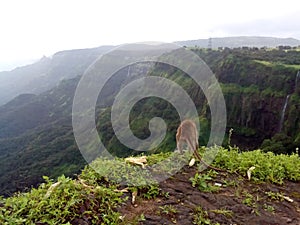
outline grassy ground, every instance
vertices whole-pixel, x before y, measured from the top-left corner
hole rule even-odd
[[[296,69],[300,70],[300,65],[296,64],[295,65],[287,64],[280,63],[267,61],[259,60],[253,60],[256,62],[264,65],[270,67],[278,66],[282,66],[284,67]]]
[[[0,224],[133,224],[273,224],[300,224],[300,159],[298,155],[275,155],[271,153],[264,153],[258,150],[240,153],[238,149],[232,149],[228,150],[220,147],[215,147],[208,149],[203,148],[198,151],[209,158],[211,152],[219,151],[212,165],[223,170],[222,172],[208,169],[203,171],[199,169],[202,164],[198,162],[191,167],[185,165],[178,171],[172,169],[179,165],[188,164],[191,155],[187,153],[183,155],[166,153],[147,155],[147,166],[142,170],[140,166],[127,163],[122,159],[111,160],[99,159],[93,162],[91,167],[86,167],[76,180],[62,176],[55,182],[44,176],[45,183],[26,193],[19,193],[12,197],[0,199]],[[159,183],[155,182],[155,178],[166,176],[166,180]]]

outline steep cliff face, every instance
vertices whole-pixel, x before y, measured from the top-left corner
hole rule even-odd
[[[233,127],[233,142],[246,148],[256,148],[260,146],[264,139],[270,139],[276,134],[281,133],[292,140],[294,144],[293,149],[300,141],[300,92],[299,77],[300,63],[299,59],[300,53],[296,51],[287,52],[278,50],[271,51],[267,51],[263,49],[226,49],[222,51],[207,51],[199,49],[194,49],[195,52],[206,61],[216,75],[221,84],[227,107],[227,113],[228,129]]]
[[[234,133],[240,137],[243,136],[252,139],[247,146],[247,143],[243,143],[243,139],[236,141],[236,144],[252,148],[257,148],[265,138],[270,138],[280,131],[295,138],[300,129],[299,117],[299,100],[294,94],[293,99],[279,96],[266,95],[261,92],[248,93],[242,92],[230,92],[224,93],[224,95],[227,107],[228,123],[228,127],[234,128]]]
[[[199,49],[193,50],[201,56],[204,61],[209,65],[219,81],[224,95],[227,112],[227,129],[234,128],[231,144],[235,144],[245,150],[259,148],[265,139],[270,139],[277,133],[283,133],[293,141],[299,139],[300,126],[299,95],[295,77],[297,76],[297,66],[290,64],[286,64],[286,60],[295,57],[294,53],[282,55],[277,52],[268,53],[264,50],[249,51],[241,49],[217,51],[207,51]],[[168,133],[164,143],[160,146],[160,150],[165,150],[165,146],[173,147],[174,137],[174,132],[178,123],[178,116],[175,109],[162,100],[156,99],[148,99],[141,102],[133,110],[132,128],[134,128],[134,132],[138,137],[145,138],[149,135],[148,124],[149,120],[155,116],[164,117],[170,125]],[[163,76],[176,82],[188,93],[196,104],[201,122],[201,127],[200,144],[205,145],[208,140],[210,129],[210,110],[205,97],[200,87],[188,76],[182,72],[164,64],[156,64],[154,69],[150,75]],[[110,123],[106,128],[102,130],[105,141],[115,151],[126,148],[115,139]],[[125,75],[127,70],[117,75],[126,80]],[[113,82],[116,92],[121,86]],[[265,61],[272,59],[271,54],[277,61]],[[106,111],[100,118],[107,114],[110,111]],[[160,112],[169,112],[162,115]],[[110,99],[115,98],[111,94]]]
[[[279,100],[271,97],[263,97],[258,93],[249,94],[241,93],[234,93],[236,94],[228,93],[225,94],[228,116],[228,126],[237,127],[243,127],[263,132],[267,130],[266,135],[270,135],[275,133],[277,128],[277,124],[279,116],[278,113],[280,111]],[[250,130],[248,135],[252,134]]]
[[[287,109],[284,117],[285,119],[284,121],[283,132],[290,136],[294,137],[296,142],[299,143],[300,143],[300,95],[295,93],[293,94],[292,94],[289,100],[287,105]]]

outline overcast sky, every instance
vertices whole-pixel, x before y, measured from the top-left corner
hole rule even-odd
[[[205,1],[199,0],[115,0],[4,0],[0,2],[0,71],[11,69],[17,65],[31,62],[40,58],[44,55],[49,56],[58,51],[67,49],[84,48],[144,41],[158,41],[169,42],[214,37],[246,35],[253,35],[283,37],[292,37],[300,39],[300,0],[271,1],[257,0],[245,1],[228,0],[224,1],[211,0]]]

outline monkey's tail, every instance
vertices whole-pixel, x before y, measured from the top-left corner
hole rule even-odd
[[[198,149],[198,145],[194,146],[192,144],[190,140],[188,138],[187,142],[188,140],[188,145],[189,145],[193,152],[193,154],[200,162],[201,163],[202,163],[209,168],[220,172],[224,172],[226,171],[219,168],[217,168],[207,164],[203,159],[202,161],[202,158],[198,152],[197,149]]]
[[[215,167],[212,166],[207,164],[204,160],[203,161],[200,155],[197,150],[196,148],[193,153],[194,153],[194,155],[200,162],[201,163],[202,163],[209,168],[220,172],[225,172],[225,170]]]

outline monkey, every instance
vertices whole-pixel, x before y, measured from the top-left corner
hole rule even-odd
[[[186,119],[180,124],[177,130],[176,136],[176,140],[177,148],[181,154],[183,151],[182,149],[185,142],[188,146],[190,150],[194,152],[198,147],[198,132],[196,126],[196,124],[191,120]]]
[[[196,125],[192,120],[187,119],[183,121],[182,121],[177,130],[176,137],[176,142],[178,151],[182,154],[183,152],[182,148],[185,143],[187,144],[189,149],[192,151],[194,156],[201,162],[201,161],[208,167],[215,170],[220,171],[224,171],[222,170],[206,164],[202,159],[200,155],[197,150],[199,148],[198,137],[198,131]]]

